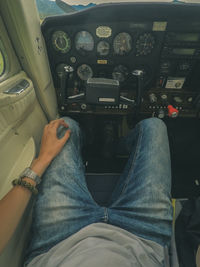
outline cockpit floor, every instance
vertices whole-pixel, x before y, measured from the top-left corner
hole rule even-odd
[[[172,167],[172,198],[188,198],[195,197],[200,195],[200,123],[199,119],[185,118],[178,118],[174,119],[166,119],[165,122],[167,126],[170,146]],[[116,117],[98,116],[100,117],[90,116],[92,117],[80,118],[76,118],[80,123],[83,133],[84,144],[83,151],[83,157],[86,167],[86,173],[122,173],[128,158],[128,154],[118,155],[116,148],[120,137],[131,129],[137,121],[131,124],[127,121],[126,126],[124,123],[123,118]],[[105,138],[109,138],[108,142],[105,147]],[[109,144],[110,137],[112,140],[112,145]],[[104,148],[111,152],[105,153]]]

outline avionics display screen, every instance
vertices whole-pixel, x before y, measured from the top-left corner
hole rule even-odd
[[[172,53],[175,55],[186,55],[191,56],[195,54],[196,49],[184,48],[176,48],[172,50]]]
[[[175,41],[179,41],[192,42],[197,42],[199,39],[199,33],[176,33],[174,37]]]

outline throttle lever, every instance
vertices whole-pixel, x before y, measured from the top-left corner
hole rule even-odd
[[[141,104],[142,95],[144,83],[143,84],[144,74],[143,70],[134,70],[132,73],[132,75],[137,77],[138,81],[137,96],[136,104],[138,107],[139,108]]]

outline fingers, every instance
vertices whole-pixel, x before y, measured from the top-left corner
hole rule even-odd
[[[68,129],[65,134],[60,140],[64,145],[69,138],[71,133],[71,131],[72,130]]]
[[[56,130],[59,126],[63,126],[67,128],[70,126],[63,120],[65,119],[56,119],[58,120],[54,120],[49,123],[49,127],[51,128],[55,128]]]

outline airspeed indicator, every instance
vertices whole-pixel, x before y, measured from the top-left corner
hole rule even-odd
[[[52,38],[52,43],[55,50],[61,52],[61,53],[65,53],[69,52],[69,51],[71,48],[71,40],[67,34],[68,33],[66,33],[62,31],[57,31],[53,33]]]

